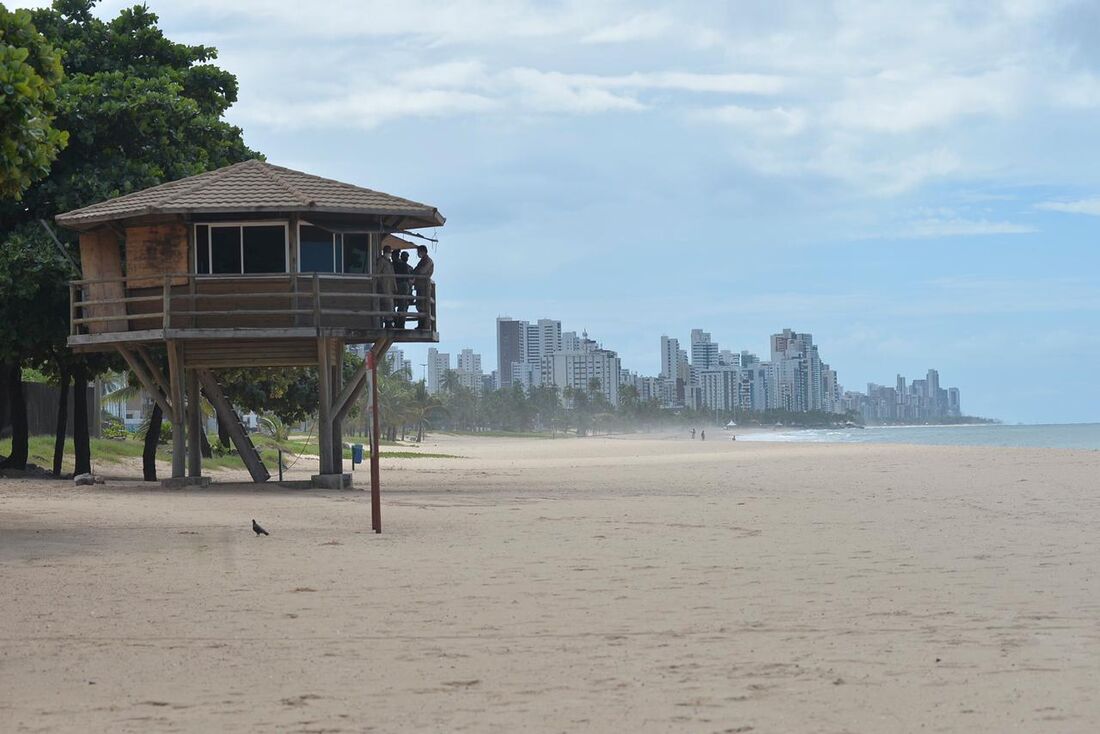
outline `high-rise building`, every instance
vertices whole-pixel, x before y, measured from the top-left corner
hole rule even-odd
[[[455,372],[458,384],[475,392],[481,392],[483,388],[484,378],[481,365],[481,354],[474,353],[472,349],[464,348],[457,357],[456,368]]]
[[[527,354],[527,322],[514,320],[507,316],[497,317],[497,371],[501,387],[511,387],[513,371],[512,365],[525,362]]]
[[[474,352],[469,348],[464,348],[457,357],[457,369],[462,371],[482,373],[481,360],[481,355]]]
[[[593,343],[582,350],[566,352],[562,350],[543,357],[542,380],[544,385],[553,385],[563,392],[568,388],[590,392],[593,385],[593,380],[598,381],[598,390],[607,400],[611,406],[617,407],[619,403],[619,390],[621,375],[621,367],[619,358],[615,352],[601,348]]]
[[[406,379],[412,380],[412,364],[411,360],[406,358],[404,352],[399,348],[391,347],[387,352],[384,359],[391,373],[404,375]]]
[[[660,376],[669,379],[675,379],[677,376],[678,356],[680,352],[678,340],[664,335],[660,339],[661,351],[661,369]]]
[[[661,336],[661,377],[665,380],[666,386],[662,391],[662,403],[667,407],[683,407],[691,395],[691,367],[686,350],[680,349],[678,340],[667,336]]]
[[[426,388],[429,394],[436,394],[441,390],[446,374],[450,369],[450,353],[440,353],[436,348],[433,347],[428,349],[426,368]]]
[[[698,371],[715,368],[719,363],[719,345],[711,340],[711,334],[700,329],[692,329],[691,334],[691,365],[694,370]]]

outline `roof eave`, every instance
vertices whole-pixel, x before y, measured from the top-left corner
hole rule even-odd
[[[121,214],[79,215],[79,211],[56,215],[55,222],[61,226],[77,231],[87,230],[103,224],[154,215],[177,215],[274,213],[314,213],[397,217],[401,218],[401,229],[409,229],[442,226],[447,219],[435,208],[418,211],[400,210],[384,208],[356,208],[311,206],[307,207],[265,206],[240,207],[236,206],[207,206],[203,207],[145,207]]]

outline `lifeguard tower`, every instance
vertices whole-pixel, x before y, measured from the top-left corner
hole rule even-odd
[[[393,342],[437,342],[435,283],[420,282],[416,296],[388,295],[372,269],[382,246],[412,247],[400,233],[444,224],[445,218],[432,206],[252,159],[57,215],[57,224],[79,232],[82,278],[71,283],[71,332],[67,343],[75,351],[118,351],[170,420],[173,430],[172,484],[201,483],[199,393],[204,393],[230,434],[254,481],[263,482],[270,476],[211,370],[246,367],[316,367],[319,375],[318,422],[320,473],[312,479],[316,487],[349,487],[351,477],[343,472],[342,420],[368,382],[374,385],[372,370]],[[342,362],[346,344],[370,344],[367,361],[347,384],[342,383]],[[372,483],[376,530],[381,529],[378,514],[378,437],[377,402],[373,401]],[[387,298],[407,301],[409,328],[395,328]],[[161,371],[155,352],[167,352],[167,376]]]

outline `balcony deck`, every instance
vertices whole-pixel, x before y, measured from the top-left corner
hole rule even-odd
[[[397,342],[437,342],[435,284],[431,282],[428,295],[381,295],[376,291],[380,279],[369,275],[311,273],[208,275],[190,273],[166,275],[161,278],[119,278],[71,281],[70,346],[75,351],[110,351],[120,346],[138,346],[173,340],[192,344],[194,353],[249,349],[254,355],[257,349],[271,353],[308,352],[319,335],[351,343],[374,343],[384,338]],[[408,304],[407,329],[383,323],[399,315],[384,307],[384,299]]]

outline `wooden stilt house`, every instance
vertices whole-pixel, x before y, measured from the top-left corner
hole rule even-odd
[[[340,382],[345,344],[370,344],[368,364],[377,364],[392,342],[437,342],[435,285],[417,282],[416,296],[388,296],[373,267],[383,245],[409,246],[397,233],[443,225],[444,217],[430,205],[252,160],[122,196],[57,216],[57,223],[80,233],[82,279],[71,283],[71,348],[78,351],[118,351],[170,419],[173,427],[173,479],[201,477],[197,399],[201,389],[229,427],[255,481],[269,477],[211,371],[231,367],[317,367],[319,375],[318,430],[321,452],[320,486],[344,486],[340,421],[370,380],[366,364],[348,385]],[[390,297],[408,305],[407,329],[395,327]],[[166,350],[169,370],[163,375],[153,351]]]

